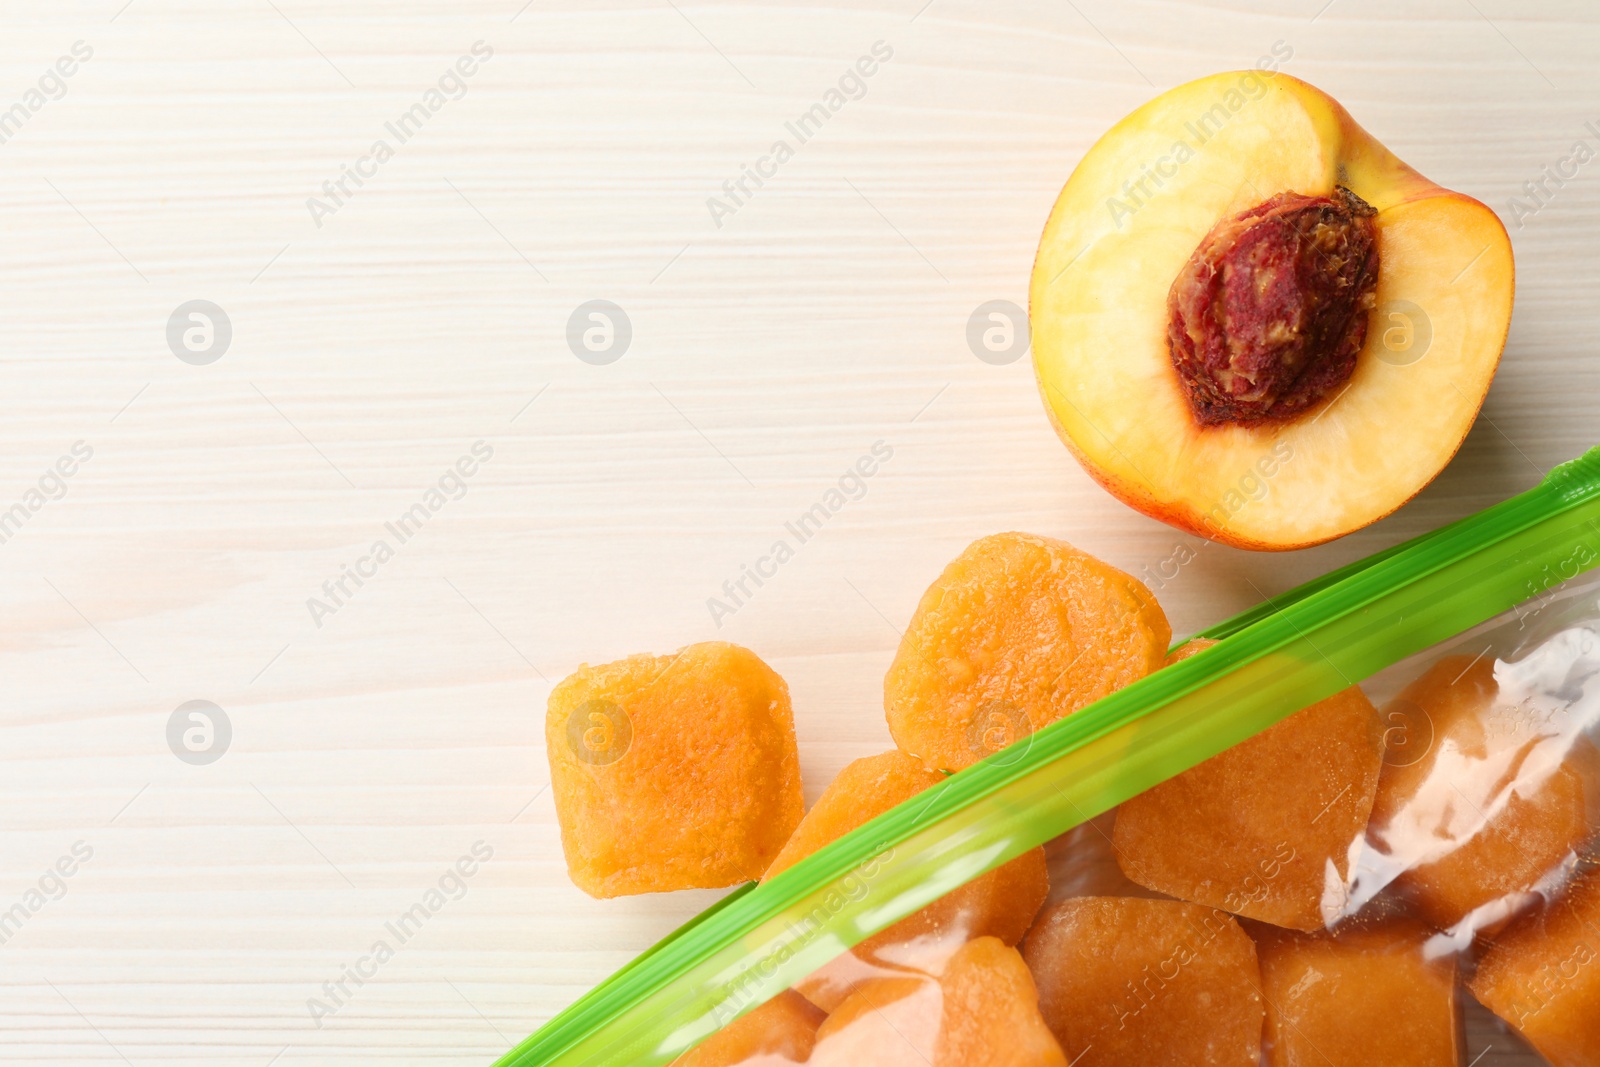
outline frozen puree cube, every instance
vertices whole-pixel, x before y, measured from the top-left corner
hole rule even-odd
[[[1481,961],[1469,987],[1478,1000],[1517,1029],[1554,1067],[1593,1067],[1600,1062],[1600,871],[1592,870],[1574,882],[1564,895],[1541,910],[1525,913],[1495,939]]]
[[[553,688],[548,701],[546,741],[556,807],[570,876],[580,888],[597,897],[692,888],[718,888],[756,879],[766,869],[803,816],[803,799],[789,694],[784,681],[752,652],[732,644],[713,642],[688,646],[673,656],[640,655],[600,666],[585,666]]]
[[[1522,902],[1518,895],[1529,892],[1595,834],[1596,754],[1591,742],[1500,691],[1493,657],[1449,656],[1437,662],[1385,708],[1385,719],[1425,735],[1426,751],[1386,760],[1373,812],[1371,837],[1387,864],[1402,871],[1396,881],[1415,901],[1420,914],[1440,927],[1450,927],[1480,907],[1496,905],[1476,926],[1492,925]]]
[[[885,704],[890,730],[898,746],[936,769],[959,770],[1159,668],[1172,632],[1151,591],[1138,581],[1061,541],[1019,533],[1003,533],[976,540],[946,568],[920,600],[885,679]]]
[[[1048,909],[1024,942],[1023,955],[1039,987],[1041,1014],[1075,1067],[1258,1067],[1264,1018],[1255,946],[1233,917],[1223,911],[1183,902],[1138,898],[1084,897],[1065,900]]]
[[[1463,1054],[1453,955],[1429,962],[1422,949],[1428,933],[1420,924],[1402,922],[1339,933],[1301,934],[1261,927],[1257,940],[1266,1009],[1267,1066],[1279,1067],[1457,1067]]]
[[[1043,848],[1030,851],[979,877],[858,944],[853,950],[800,983],[797,988],[825,1010],[833,1011],[852,989],[867,979],[906,969],[929,970],[967,940],[990,935],[1011,946],[1021,939],[1048,895],[1048,874]],[[830,783],[771,866],[764,880],[779,874],[813,852],[946,778],[897,750],[852,762]]]
[[[811,1063],[816,1067],[1067,1067],[1067,1060],[1040,1016],[1034,980],[1017,952],[993,937],[971,940],[946,961],[937,977],[878,978],[860,987],[822,1024]]]
[[[817,1028],[825,1017],[821,1011],[793,991],[785,991],[717,1032],[690,1052],[674,1061],[672,1067],[781,1067],[807,1062],[815,1045]]]
[[[1383,757],[1383,739],[1377,712],[1359,687],[1352,687],[1297,712],[1259,734],[1124,803],[1117,811],[1113,840],[1119,862],[1127,876],[1147,888],[1284,927],[1313,931],[1340,912],[1345,902],[1351,852],[1362,839],[1374,799]],[[1177,659],[1214,643],[1196,641],[1175,653]]]

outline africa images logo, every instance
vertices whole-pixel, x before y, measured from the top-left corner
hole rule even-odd
[[[767,552],[750,563],[741,563],[739,575],[724,581],[720,596],[707,597],[706,605],[713,623],[720,629],[725,618],[736,613],[748,603],[759,589],[776,576],[783,565],[794,558],[799,548],[816,536],[827,522],[851,504],[866,496],[869,488],[868,482],[894,454],[893,446],[880,438],[839,477],[810,507],[783,524],[784,534],[774,541]]]
[[[374,141],[366,152],[349,165],[341,165],[339,176],[322,182],[322,197],[312,196],[305,202],[311,218],[318,230],[322,227],[324,218],[335,214],[371,179],[377,176],[379,167],[394,158],[398,149],[417,135],[433,116],[451,102],[462,99],[468,92],[468,80],[494,56],[493,48],[481,39],[472,45],[470,53],[459,57],[418,100],[392,120],[384,123],[385,137],[381,136]]]
[[[735,214],[752,199],[756,191],[778,175],[780,167],[795,157],[798,148],[813,139],[833,115],[842,111],[850,100],[861,100],[868,92],[868,80],[894,57],[894,48],[880,39],[837,79],[836,84],[824,91],[820,99],[792,120],[784,122],[785,131],[793,137],[793,143],[786,137],[779,138],[769,146],[769,150],[750,165],[742,165],[739,176],[722,183],[722,195],[709,197],[706,204],[711,220],[721,230],[725,218]]]

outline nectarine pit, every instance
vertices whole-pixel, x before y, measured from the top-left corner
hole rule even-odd
[[[1368,312],[1375,302],[1379,258],[1375,209],[1349,190],[1338,186],[1331,197],[1314,197],[1287,191],[1216,225],[1202,241],[1172,285],[1168,297],[1170,355],[1194,417],[1201,425],[1251,425],[1297,417],[1343,386],[1351,376],[1366,336]]]

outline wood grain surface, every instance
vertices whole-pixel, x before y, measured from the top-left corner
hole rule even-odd
[[[974,536],[1012,528],[1060,536],[1136,574],[1196,551],[1157,592],[1183,634],[1297,582],[1501,499],[1600,439],[1596,348],[1600,163],[1589,163],[1524,214],[1511,203],[1582,141],[1600,149],[1600,11],[1577,0],[1239,0],[1231,3],[876,0],[855,4],[650,1],[78,0],[5,5],[0,47],[0,511],[23,506],[1,546],[0,911],[23,905],[0,947],[0,1060],[41,1064],[484,1064],[718,895],[705,892],[594,902],[567,883],[547,781],[541,722],[548,687],[580,663],[722,637],[758,650],[792,685],[808,800],[850,759],[887,747],[880,679],[915,599],[946,561]],[[1277,557],[1206,546],[1124,508],[1095,487],[1051,434],[1026,359],[992,366],[968,348],[967,319],[991,299],[1020,303],[1045,213],[1077,159],[1107,126],[1165,87],[1292,50],[1282,68],[1335,94],[1369,130],[1430,177],[1484,199],[1510,224],[1519,265],[1517,308],[1504,364],[1480,422],[1447,473],[1398,515],[1338,543]],[[738,610],[716,619],[706,605],[878,441],[893,451],[877,475]],[[222,758],[201,766],[178,759],[167,740],[174,709],[196,699],[220,706],[232,730]],[[568,345],[569,318],[592,299],[624,309],[632,340],[614,363],[585,362]],[[175,309],[210,300],[232,324],[227,350],[205,365],[178,359],[167,338]],[[802,144],[787,129],[877,46],[891,56]],[[729,212],[707,207],[783,138],[795,150]],[[384,940],[395,952],[358,984],[344,975]],[[400,945],[387,926],[420,902],[427,916]],[[420,502],[426,516],[402,540],[388,528]]]

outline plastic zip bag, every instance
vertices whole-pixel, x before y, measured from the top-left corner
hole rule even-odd
[[[737,891],[652,949],[505,1056],[499,1064],[663,1064],[753,1064],[1382,1063],[1531,1063],[1516,1027],[1558,1065],[1600,1063],[1600,879],[1589,872],[1600,764],[1594,756],[1600,693],[1600,584],[1584,575],[1600,561],[1600,449],[1555,471],[1529,493],[1320,579],[1198,636],[1214,643],[939,782],[901,785],[906,799],[759,884]],[[1020,874],[1046,845],[1049,901]]]

